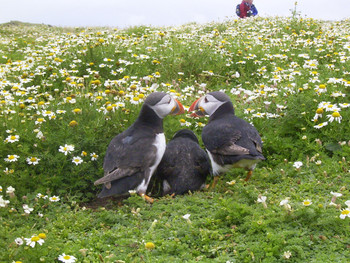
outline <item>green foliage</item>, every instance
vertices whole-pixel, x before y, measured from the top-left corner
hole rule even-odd
[[[341,219],[346,214],[349,198],[350,145],[349,106],[349,21],[329,22],[300,18],[295,8],[291,18],[253,18],[200,25],[193,23],[175,28],[134,27],[123,30],[104,28],[62,28],[16,23],[0,25],[0,181],[1,202],[0,211],[0,262],[55,262],[62,253],[76,257],[78,262],[236,262],[345,262],[350,253],[349,218]],[[107,146],[112,138],[129,127],[136,119],[144,98],[155,90],[169,92],[187,106],[204,93],[215,90],[223,90],[232,98],[237,116],[251,122],[261,134],[264,142],[263,152],[267,159],[258,165],[250,181],[243,182],[247,172],[237,169],[227,172],[213,191],[206,190],[175,197],[159,197],[151,206],[138,196],[122,199],[95,200],[96,193],[101,189],[92,183],[103,175],[103,160]],[[196,133],[200,141],[202,127],[208,122],[207,118],[195,119],[186,115],[164,118],[164,131],[168,141],[184,125]],[[34,248],[26,244],[16,244],[15,239],[33,238],[43,244],[36,243]],[[149,192],[156,197],[161,190],[153,177]],[[66,154],[58,150],[67,144],[75,148]],[[80,157],[83,162],[73,162],[73,157]],[[343,194],[334,200],[332,192]]]

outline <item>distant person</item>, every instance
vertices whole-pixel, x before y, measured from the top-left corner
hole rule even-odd
[[[240,18],[244,18],[248,17],[255,16],[259,13],[258,12],[254,4],[253,5],[253,0],[242,0],[242,3],[237,5],[236,8],[236,13]]]

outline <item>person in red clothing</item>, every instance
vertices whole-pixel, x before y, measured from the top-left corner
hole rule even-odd
[[[241,18],[243,18],[257,15],[258,13],[258,12],[254,4],[253,5],[253,0],[242,0],[242,3],[237,6],[236,11],[237,15]]]

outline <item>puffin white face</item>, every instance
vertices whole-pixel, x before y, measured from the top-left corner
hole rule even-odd
[[[199,111],[197,113],[200,117],[202,115],[207,115],[211,116],[221,105],[226,103],[217,99],[213,96],[211,94],[207,94],[198,100],[195,111],[197,108]],[[201,112],[203,114],[198,114]]]
[[[170,114],[173,115],[180,114],[184,112],[184,110],[182,104],[176,100],[170,95],[167,94],[156,104],[152,106],[150,106],[154,111],[160,118],[163,118]]]

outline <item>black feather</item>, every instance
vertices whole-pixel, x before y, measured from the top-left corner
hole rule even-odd
[[[99,198],[115,195],[121,195],[128,194],[128,190],[134,190],[142,183],[149,180],[151,175],[148,168],[155,164],[157,153],[156,146],[153,145],[157,134],[163,133],[163,120],[153,111],[149,105],[155,105],[166,93],[156,93],[147,98],[136,121],[126,130],[112,139],[107,149],[103,166],[105,176],[96,181],[95,184],[105,183],[101,192],[98,196]]]
[[[220,165],[226,165],[233,164],[243,159],[252,160],[263,160],[266,158],[261,154],[262,144],[262,140],[256,128],[244,120],[237,117],[234,113],[234,109],[231,101],[227,101],[218,108],[210,117],[208,124],[203,128],[202,135],[202,139],[205,146],[211,153],[216,163]]]
[[[192,191],[200,190],[205,183],[206,178],[211,172],[210,161],[206,153],[199,145],[198,140],[194,133],[186,128],[176,133],[172,140],[167,145],[166,150],[161,162],[158,166],[156,176],[160,178],[162,182],[166,181],[170,187],[167,191],[163,191],[163,195],[168,194],[183,194]]]
[[[127,177],[125,177],[118,180],[115,180],[111,182],[111,186],[109,189],[105,186],[103,186],[102,191],[98,194],[98,198],[102,198],[112,196],[120,196],[127,195],[129,194],[127,189],[132,190],[137,188],[137,186],[141,184],[144,178],[144,176],[143,172],[139,172]]]

